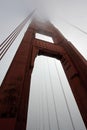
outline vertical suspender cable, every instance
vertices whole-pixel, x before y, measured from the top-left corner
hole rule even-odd
[[[49,76],[51,85],[51,89],[53,97],[54,106],[56,118],[57,124],[57,129],[60,130],[59,123],[59,119],[58,118],[56,106],[54,94],[53,87],[52,83],[51,76],[49,68],[49,63],[47,59],[48,66]]]
[[[38,124],[39,130],[40,130],[40,90],[39,92],[39,106],[38,104],[39,108],[39,112],[38,110],[39,114],[39,126]]]
[[[49,125],[48,123],[49,127],[49,130],[51,130],[50,119],[49,108],[48,99],[47,90],[47,86],[45,77],[45,73],[44,75],[45,83],[45,87],[46,99],[47,109],[48,117],[48,121]]]
[[[39,116],[40,121],[42,121],[42,123],[39,123],[39,125],[41,124],[43,128],[43,110],[42,110],[42,90],[41,90],[41,87],[39,87],[39,89],[40,91],[39,91],[39,113],[40,113],[39,115],[41,116]],[[40,128],[40,130],[42,129],[39,127]],[[41,117],[42,117],[42,118]],[[40,118],[41,118],[41,119]],[[44,129],[43,130],[44,130]]]
[[[72,118],[68,104],[66,96],[64,90],[61,80],[58,70],[55,60],[54,59],[54,63],[56,68],[57,73],[60,83],[61,87],[64,97],[66,104],[67,108],[70,118],[72,124],[73,130],[75,130],[75,126],[74,126]]]
[[[40,123],[41,125],[40,121],[42,121],[42,125],[43,129],[44,130],[44,126],[43,122],[44,120],[43,115],[44,117],[43,108],[43,93],[41,88],[39,86],[39,130],[41,130]],[[42,120],[40,120],[40,118],[42,115]],[[41,77],[40,76],[40,78],[41,78]],[[41,81],[41,80],[40,79],[40,81]]]
[[[42,99],[42,112],[43,124],[43,130],[44,130],[44,112],[43,105],[44,107],[43,103],[44,105],[43,99],[44,95],[43,97],[43,87],[42,90],[42,97],[41,95]],[[43,85],[42,84],[42,86],[43,86]]]

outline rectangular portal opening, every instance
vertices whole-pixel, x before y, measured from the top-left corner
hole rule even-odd
[[[52,37],[38,33],[36,33],[35,36],[36,39],[42,40],[52,43],[54,43]]]

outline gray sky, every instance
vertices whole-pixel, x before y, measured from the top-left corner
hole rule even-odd
[[[49,128],[57,130],[57,121],[58,119],[59,123],[60,130],[74,130],[73,126],[74,123],[75,129],[76,130],[85,130],[85,128],[79,113],[75,102],[70,89],[69,90],[69,85],[59,62],[51,58],[47,58],[42,56],[41,57],[37,57],[35,64],[34,70],[32,76],[30,101],[28,121],[27,130],[30,128],[30,130],[43,130],[43,126],[45,130],[49,130]],[[73,43],[75,47],[79,50],[86,60],[87,60],[87,34],[86,34],[82,32],[70,25],[71,23],[87,33],[87,1],[85,0],[32,0],[10,0],[4,1],[6,0],[0,0],[0,45],[2,42],[17,26],[33,9],[36,9],[35,15],[39,17],[40,16],[41,16],[45,19],[50,19],[50,20],[63,34],[67,39]],[[28,25],[29,24],[27,24],[7,53],[7,54],[0,62],[0,85],[5,75],[14,55],[20,43]],[[64,92],[59,82],[57,71],[56,69],[55,71],[55,62],[56,62],[58,71],[59,71],[60,76],[63,81],[63,86]],[[67,107],[64,95],[65,92],[66,97],[73,122],[73,125],[72,123]],[[52,81],[51,82],[53,83],[50,83],[49,72],[50,72],[51,77]],[[57,116],[56,118],[55,110],[57,110]],[[49,70],[48,69],[49,63],[50,65]],[[53,92],[55,96],[54,98],[53,96]],[[41,81],[40,84],[39,83],[38,85],[39,81]],[[52,88],[53,86],[53,90],[52,92]],[[67,23],[69,22],[70,24]]]

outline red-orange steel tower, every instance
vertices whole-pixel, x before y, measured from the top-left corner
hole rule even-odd
[[[0,88],[0,129],[3,130],[26,130],[26,126],[27,114],[29,95],[30,89],[30,83],[32,70],[34,66],[34,61],[36,56],[39,55],[43,55],[52,57],[57,59],[60,60],[72,90],[74,96],[78,106],[84,122],[87,128],[87,79],[87,62],[72,44],[64,38],[64,36],[48,21],[44,23],[38,22],[40,21],[33,20],[27,30],[22,41],[16,54],[8,71]],[[54,44],[49,44],[51,43],[43,41],[41,40],[35,39],[35,33],[38,33],[36,32],[50,36],[53,38]]]

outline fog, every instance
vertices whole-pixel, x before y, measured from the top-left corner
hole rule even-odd
[[[36,10],[34,16],[35,16],[40,19],[41,16],[44,19],[49,19],[64,35],[68,40],[72,42],[85,58],[87,59],[87,52],[86,54],[87,48],[87,34],[82,32],[71,25],[71,24],[74,25],[82,30],[82,31],[87,32],[87,14],[86,16],[87,8],[87,1],[85,0],[47,0],[41,1],[43,0],[18,0],[12,1],[14,0],[10,0],[4,1],[6,0],[0,0],[0,38],[0,44],[8,35],[29,13],[34,9]]]
[[[31,86],[30,98],[29,109],[28,115],[27,130],[49,130],[53,129],[58,130],[56,129],[63,130],[85,130],[85,127],[83,122],[71,91],[67,80],[62,68],[60,62],[56,61],[54,61],[54,59],[41,56],[36,58],[35,65],[32,75]],[[50,20],[60,31],[66,38],[67,39],[72,42],[74,46],[78,49],[85,59],[87,60],[87,17],[86,12],[87,14],[87,1],[85,0],[31,0],[10,0],[4,1],[6,0],[0,0],[0,44],[4,41],[9,34],[20,24],[27,15],[35,9],[34,17],[36,17],[39,19],[46,20]],[[0,84],[1,84],[9,67],[16,52],[20,44],[26,30],[30,22],[31,21],[29,21],[21,32],[18,37],[14,42],[7,53],[0,62]],[[56,63],[59,74],[61,78],[62,84],[63,82],[62,87],[58,76],[57,71],[55,68],[55,63]],[[50,79],[51,77],[51,81],[50,83]],[[67,108],[67,104],[68,102],[68,106]],[[53,86],[53,91],[52,89]]]

